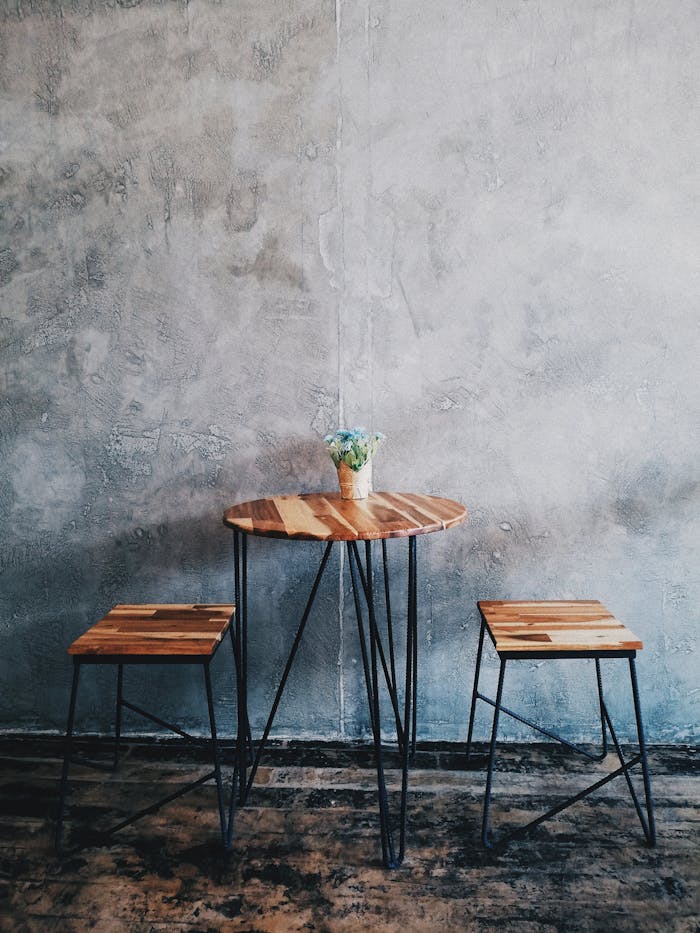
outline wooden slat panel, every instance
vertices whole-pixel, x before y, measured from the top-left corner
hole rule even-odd
[[[548,651],[556,652],[641,650],[643,646],[641,641],[598,601],[591,600],[573,601],[505,601],[483,600],[478,604],[497,651],[509,652]]]
[[[277,497],[274,501],[286,536],[290,538],[297,538],[326,539],[328,535],[328,527],[321,517],[316,515],[314,508],[314,503],[308,502],[299,496]]]
[[[191,656],[204,657],[211,655],[227,630],[235,606],[226,604],[150,604],[146,605],[117,605],[106,616],[73,642],[68,650],[69,654],[83,656],[98,655],[149,656]]]
[[[352,539],[357,538],[357,529],[351,520],[343,514],[342,510],[339,506],[339,500],[324,497],[323,501],[318,503],[317,513],[322,519],[327,526],[332,536],[336,537],[340,537],[344,534],[350,535]]]
[[[433,530],[441,530],[442,526],[434,522],[426,512],[422,512],[409,502],[406,497],[394,494],[379,493],[374,496],[372,514],[375,522],[388,532],[387,537],[397,537],[426,532]]]
[[[345,526],[352,528],[352,538],[356,540],[368,540],[405,534],[410,525],[398,512],[383,505],[381,498],[372,495],[372,499],[359,500],[355,501],[338,499],[333,501],[334,510],[341,516]],[[341,530],[344,539],[347,535]]]
[[[467,515],[453,509],[455,504],[452,500],[431,496],[403,493],[405,494],[388,494],[387,498],[398,508],[402,509],[410,520],[419,522],[425,531],[445,529],[464,520]]]
[[[467,514],[463,505],[452,500],[427,495],[407,493],[373,493],[365,500],[342,500],[338,492],[274,497],[242,503],[225,510],[224,524],[243,532],[262,536],[333,541],[352,540],[364,540],[417,535],[441,530],[463,522]]]

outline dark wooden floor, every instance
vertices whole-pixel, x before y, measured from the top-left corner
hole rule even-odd
[[[647,848],[623,781],[619,779],[496,855],[483,850],[478,839],[484,771],[465,769],[464,757],[453,746],[420,751],[411,783],[409,852],[404,867],[392,872],[380,867],[377,810],[371,754],[364,748],[290,745],[271,747],[248,806],[239,813],[233,853],[220,851],[213,789],[207,785],[106,841],[91,841],[82,829],[101,826],[207,768],[192,752],[172,745],[151,748],[130,744],[118,774],[104,774],[75,766],[67,845],[86,844],[58,857],[51,845],[60,761],[55,741],[0,740],[0,929],[15,931],[250,931],[421,931],[448,930],[585,931],[698,931],[700,927],[700,779],[697,750],[681,747],[653,747],[650,754],[659,838],[656,849]],[[560,748],[540,745],[503,746],[494,793],[493,828],[523,821],[590,780],[591,765]],[[616,766],[611,757],[591,770],[601,774]]]

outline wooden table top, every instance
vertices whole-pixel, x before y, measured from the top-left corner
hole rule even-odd
[[[634,651],[643,649],[642,642],[598,600],[540,601],[480,600],[478,605],[497,651],[513,653],[541,652],[546,653],[588,651]]]
[[[192,657],[198,659],[212,655],[228,628],[235,606],[227,604],[120,604],[111,609],[105,616],[71,644],[67,653],[76,656],[173,657]]]
[[[270,497],[242,503],[231,507],[224,514],[224,523],[229,527],[248,534],[278,538],[335,541],[365,540],[412,536],[443,530],[463,522],[467,514],[465,507],[456,501],[424,494],[376,492],[361,500],[341,500],[339,492]]]

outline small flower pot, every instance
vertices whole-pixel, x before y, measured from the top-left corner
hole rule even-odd
[[[341,461],[337,468],[341,498],[354,500],[367,498],[372,490],[372,461],[369,460],[357,471],[352,470],[348,465]]]

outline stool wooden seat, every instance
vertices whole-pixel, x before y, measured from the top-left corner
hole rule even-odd
[[[634,651],[643,649],[642,642],[597,600],[581,601],[510,601],[482,600],[478,606],[499,655],[518,657],[533,651],[549,655],[558,652],[568,654],[589,651],[600,654],[616,651]]]
[[[609,732],[620,764],[619,768],[529,823],[510,833],[506,838],[524,834],[619,776],[624,776],[648,844],[655,845],[654,813],[635,665],[636,651],[643,649],[642,642],[598,600],[517,601],[513,600],[482,600],[477,603],[481,620],[467,741],[467,758],[470,759],[476,703],[479,699],[494,707],[494,714],[489,752],[482,827],[482,842],[490,849],[489,814],[499,715],[503,713],[593,760],[600,760],[607,755],[607,737]],[[502,699],[506,662],[510,660],[594,658],[595,662],[603,748],[598,756],[502,706]],[[603,695],[600,661],[604,658],[628,658],[639,748],[639,754],[625,762]],[[478,692],[484,640],[487,631],[500,661],[499,677],[495,701]],[[628,771],[638,763],[642,766],[647,816],[643,813]]]
[[[169,659],[182,658],[186,663],[212,657],[228,629],[234,609],[232,605],[181,604],[149,604],[139,605],[121,604],[111,609],[106,616],[73,642],[68,649],[69,655],[78,656],[85,663],[91,655],[96,657],[96,663],[107,663],[110,656],[128,658],[131,663],[137,663],[137,659],[151,660],[164,657]]]
[[[106,834],[114,833],[214,777],[216,782],[220,825],[224,847],[229,849],[231,817],[226,817],[219,745],[217,737],[209,666],[226,634],[230,634],[234,660],[237,668],[233,628],[234,606],[221,604],[120,604],[111,609],[104,617],[73,642],[68,649],[74,665],[55,839],[56,848],[60,850],[61,845],[69,767],[71,759],[75,713],[80,670],[83,665],[117,665],[117,689],[115,743],[113,769],[118,765],[122,718],[122,710],[126,708],[175,733],[189,741],[198,743],[202,741],[125,699],[123,695],[123,665],[142,664],[200,664],[204,671],[214,769],[209,773],[107,830]]]

